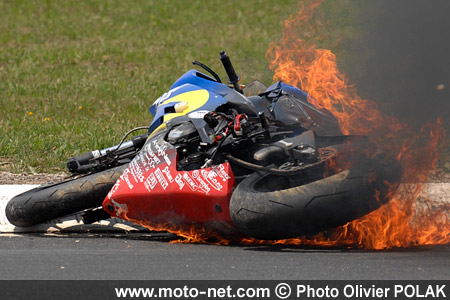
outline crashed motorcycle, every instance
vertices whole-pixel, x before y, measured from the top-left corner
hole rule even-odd
[[[219,55],[228,76],[228,84],[224,84],[216,73],[203,63],[193,62],[205,71],[190,70],[178,79],[167,92],[155,101],[150,109],[153,119],[146,134],[136,136],[108,149],[92,151],[70,159],[66,165],[73,176],[62,182],[39,187],[14,197],[7,205],[6,212],[9,221],[16,226],[26,227],[82,211],[84,223],[91,223],[111,217],[123,218],[156,229],[174,231],[195,229],[207,234],[213,233],[226,237],[240,236],[261,239],[286,239],[319,232],[339,226],[367,214],[387,202],[398,185],[402,173],[397,163],[375,149],[366,136],[343,135],[336,118],[328,110],[315,107],[305,91],[278,81],[268,88],[256,80],[243,88],[227,54],[223,50]]]

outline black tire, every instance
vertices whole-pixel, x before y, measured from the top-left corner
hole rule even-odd
[[[238,230],[248,236],[260,239],[281,239],[298,237],[302,235],[315,233],[339,226],[358,218],[376,209],[386,202],[393,187],[395,191],[401,176],[401,171],[399,165],[395,163],[386,164],[376,159],[366,159],[352,168],[326,178],[311,182],[295,187],[289,187],[286,179],[275,175],[255,173],[241,182],[234,191],[230,201],[230,213],[233,221]],[[386,181],[395,185],[387,186]]]
[[[122,165],[117,167],[75,179],[55,184],[36,188],[16,196],[9,201],[6,207],[6,215],[8,219],[13,225],[21,227],[27,227],[79,212],[84,210],[101,206],[103,201],[114,184],[128,165]]]

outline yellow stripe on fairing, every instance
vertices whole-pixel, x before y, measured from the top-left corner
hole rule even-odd
[[[209,93],[206,89],[197,90],[186,92],[171,98],[163,102],[162,104],[177,102],[185,102],[188,104],[187,108],[180,113],[168,113],[164,115],[163,119],[163,123],[152,132],[151,136],[162,129],[166,128],[165,123],[174,118],[185,115],[200,108],[201,107],[206,104],[209,98]]]

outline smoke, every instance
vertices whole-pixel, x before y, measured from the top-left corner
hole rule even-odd
[[[345,59],[341,67],[352,83],[356,84],[359,94],[364,98],[370,99],[380,103],[383,111],[392,113],[403,121],[412,126],[420,126],[426,122],[434,121],[440,116],[445,127],[450,128],[450,1],[446,0],[420,1],[416,0],[381,0],[377,1],[366,1],[364,7],[359,10],[360,19],[357,25],[361,33],[356,39],[348,38],[340,43],[339,47],[346,52]]]

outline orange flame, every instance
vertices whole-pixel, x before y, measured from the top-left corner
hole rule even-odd
[[[212,226],[202,226],[194,224],[189,224],[185,222],[176,222],[174,219],[169,222],[154,222],[147,220],[137,220],[130,218],[125,214],[123,214],[119,217],[147,228],[152,231],[165,231],[174,234],[183,239],[175,239],[170,242],[173,243],[204,243],[222,245],[228,245],[231,241],[223,237],[225,235],[232,236],[236,236],[236,232],[234,228],[230,228],[230,225],[223,224],[223,226],[219,229]]]
[[[403,181],[412,183],[406,184],[393,196],[391,201],[386,205],[366,216],[340,227],[328,235],[321,234],[311,239],[304,238],[272,242],[276,244],[312,245],[331,246],[344,245],[361,247],[367,249],[383,249],[416,245],[445,244],[450,242],[450,219],[448,213],[449,205],[437,202],[422,196],[425,183],[435,168],[438,157],[438,147],[445,139],[445,131],[440,120],[435,123],[424,126],[419,135],[414,135],[411,129],[393,117],[383,114],[373,101],[362,99],[357,95],[355,87],[350,85],[345,75],[338,70],[335,55],[329,50],[316,48],[313,43],[316,38],[320,38],[320,27],[309,25],[321,1],[312,1],[308,7],[303,7],[296,16],[292,16],[286,21],[281,40],[270,45],[267,56],[271,61],[270,67],[275,71],[274,80],[281,80],[289,84],[300,87],[308,93],[312,102],[319,107],[328,109],[336,116],[345,134],[367,134],[373,142],[396,157],[404,168]],[[307,33],[307,40],[297,32],[302,27]],[[248,243],[255,243],[255,240],[244,240]]]
[[[370,214],[330,231],[319,234],[313,237],[305,237],[275,241],[263,241],[250,238],[241,238],[239,243],[257,245],[262,244],[266,245],[339,246],[369,249],[381,249],[450,243],[450,204],[442,203],[426,197],[422,193],[426,186],[425,182],[436,167],[439,145],[444,144],[446,139],[444,130],[440,120],[433,124],[426,124],[417,135],[412,130],[392,116],[387,116],[379,110],[376,103],[359,97],[354,86],[350,85],[345,75],[338,70],[336,56],[329,50],[316,48],[314,41],[323,38],[321,27],[323,23],[312,24],[313,17],[322,0],[308,2],[309,6],[301,8],[300,12],[286,20],[281,40],[270,45],[267,55],[271,62],[269,67],[274,70],[274,80],[281,80],[291,85],[298,86],[309,94],[311,102],[321,108],[326,108],[336,116],[345,134],[357,134],[368,135],[377,146],[388,152],[400,162],[403,168],[403,183],[399,190],[392,193],[390,202]],[[140,223],[153,230],[165,230],[186,238],[185,242],[205,243],[209,237],[215,238],[218,244],[229,244],[230,240],[224,239],[213,230],[190,225],[158,224]]]

